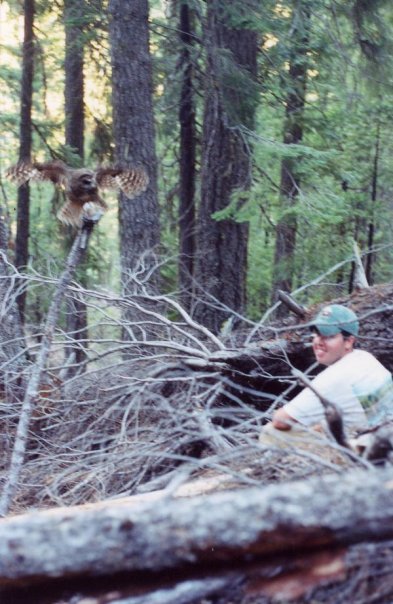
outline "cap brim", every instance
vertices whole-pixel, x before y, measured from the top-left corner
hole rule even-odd
[[[336,335],[340,333],[341,332],[340,328],[336,325],[316,324],[312,325],[320,334],[321,335],[327,337]]]

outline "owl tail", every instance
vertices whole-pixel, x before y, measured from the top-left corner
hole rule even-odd
[[[82,211],[82,206],[71,202],[72,201],[67,201],[59,210],[57,214],[57,218],[64,224],[79,228],[82,223],[81,217]]]
[[[82,219],[83,215],[92,216],[98,213],[101,215],[104,213],[108,206],[102,199],[98,198],[95,202],[79,203],[69,200],[61,207],[57,214],[57,218],[64,224],[79,228],[82,226]]]

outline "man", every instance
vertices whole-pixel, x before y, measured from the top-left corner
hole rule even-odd
[[[391,373],[371,354],[362,350],[354,349],[354,344],[359,331],[359,323],[355,313],[343,305],[333,304],[323,308],[312,323],[314,353],[318,362],[326,367],[312,382],[313,390],[305,388],[293,399],[275,412],[268,431],[271,435],[276,430],[281,432],[283,437],[285,432],[302,430],[325,424],[324,408],[317,394],[336,404],[337,408],[341,412],[345,429],[364,429],[372,425],[376,425],[386,419],[393,419],[393,383]],[[259,442],[264,442],[263,430]]]

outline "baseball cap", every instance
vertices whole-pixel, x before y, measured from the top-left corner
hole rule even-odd
[[[354,336],[358,335],[359,329],[359,323],[356,315],[353,311],[342,305],[336,304],[325,306],[317,315],[312,322],[312,327],[316,328],[322,336],[333,336],[343,331]]]

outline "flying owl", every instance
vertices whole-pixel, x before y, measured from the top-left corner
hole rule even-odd
[[[64,190],[67,199],[56,215],[62,223],[77,227],[81,226],[85,203],[91,209],[93,203],[97,205],[97,210],[104,211],[108,208],[107,204],[100,196],[100,189],[115,189],[123,191],[129,199],[135,197],[147,189],[149,180],[145,171],[140,167],[130,168],[104,167],[93,170],[86,168],[73,169],[60,160],[56,160],[44,163],[21,162],[7,170],[6,176],[19,186],[29,181],[49,181]]]

